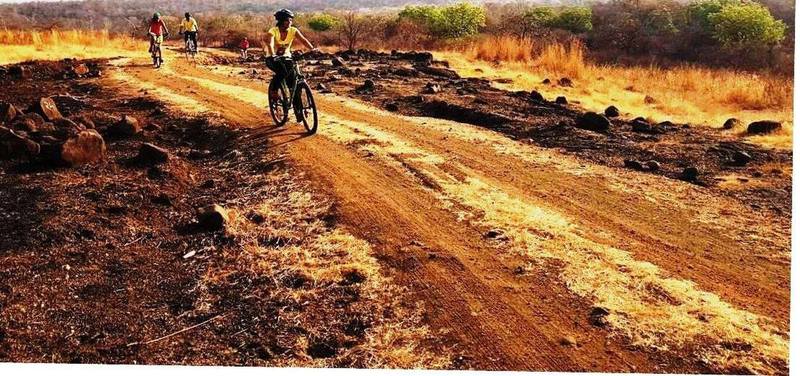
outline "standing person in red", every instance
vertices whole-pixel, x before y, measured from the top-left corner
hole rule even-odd
[[[244,37],[240,43],[239,47],[240,47],[241,52],[241,56],[243,60],[246,60],[248,56],[248,50],[250,45],[247,37]]]
[[[152,53],[154,48],[158,48],[159,56],[161,56],[161,45],[165,36],[169,35],[169,32],[165,23],[161,18],[160,13],[156,12],[150,21],[149,26],[148,34],[150,37],[150,52]],[[161,58],[161,63],[163,63],[163,58]]]

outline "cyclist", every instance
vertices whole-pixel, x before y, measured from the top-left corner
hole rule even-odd
[[[278,25],[268,30],[269,38],[267,45],[269,57],[267,59],[267,66],[275,72],[275,79],[277,83],[281,80],[285,80],[288,87],[293,88],[296,80],[294,63],[289,60],[282,59],[277,61],[275,57],[280,56],[291,57],[291,50],[294,39],[297,38],[310,50],[315,51],[316,49],[292,23],[294,17],[294,13],[287,9],[282,9],[273,14]],[[302,122],[302,103],[294,103],[296,117],[298,122]],[[278,98],[277,87],[270,87],[270,98]],[[296,102],[300,99],[298,95]]]
[[[160,62],[163,63],[163,57],[161,54],[161,45],[163,42],[164,37],[170,35],[165,22],[161,18],[160,13],[156,12],[153,16],[149,23],[149,29],[148,34],[150,37],[150,51],[151,53],[155,52],[154,49],[158,49],[159,54],[160,58]]]
[[[183,34],[185,45],[190,39],[193,43],[195,53],[197,50],[197,35],[199,30],[197,22],[191,15],[189,12],[186,12],[184,16],[185,16],[180,25],[180,29],[179,34]]]
[[[248,54],[248,50],[250,46],[250,45],[249,41],[247,37],[244,37],[241,41],[239,45],[241,54],[241,58],[244,60],[247,60]]]

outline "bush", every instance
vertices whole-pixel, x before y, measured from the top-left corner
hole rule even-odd
[[[781,21],[774,19],[767,8],[759,4],[746,2],[748,3],[729,4],[722,7],[719,12],[713,13],[708,16],[713,38],[724,47],[745,47],[772,46],[781,42],[785,38],[786,25]]]
[[[531,30],[539,30],[548,28],[554,24],[557,16],[552,7],[535,7],[524,13],[523,20],[527,28]]]
[[[561,11],[555,19],[551,22],[552,27],[567,30],[574,33],[583,33],[591,31],[593,27],[592,24],[592,12],[591,8],[585,7],[568,7]]]
[[[340,21],[332,15],[326,14],[320,14],[313,17],[309,19],[308,24],[311,29],[318,32],[323,32],[328,31],[334,28]]]
[[[471,36],[477,34],[480,28],[485,25],[486,17],[484,8],[466,3],[461,3],[455,5],[442,7],[428,6],[407,6],[398,15],[400,20],[409,20],[426,27],[430,33],[438,37],[445,38],[459,38]]]

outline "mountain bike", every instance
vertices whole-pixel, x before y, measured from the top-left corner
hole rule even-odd
[[[318,126],[318,115],[312,92],[310,87],[301,71],[299,62],[305,59],[299,54],[292,57],[286,56],[282,56],[274,57],[276,65],[285,67],[291,65],[296,77],[294,87],[289,88],[285,80],[277,80],[274,76],[270,82],[268,93],[268,101],[271,116],[276,126],[282,126],[288,121],[290,110],[294,109],[297,116],[299,117],[298,122],[302,122],[306,130],[309,135],[316,133]],[[269,97],[271,92],[277,92],[279,97],[275,98]],[[298,106],[302,107],[299,109],[295,108]]]
[[[185,35],[185,44],[184,51],[187,61],[191,61],[196,59],[197,50],[197,46],[195,41],[190,37],[186,37]]]
[[[161,45],[163,40],[166,36],[166,33],[162,38],[158,38],[154,33],[149,33],[150,39],[150,52],[153,62],[154,68],[160,68],[163,62]]]

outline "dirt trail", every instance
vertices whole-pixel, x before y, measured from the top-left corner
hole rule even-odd
[[[463,366],[489,370],[693,372],[700,371],[786,373],[788,350],[789,266],[789,220],[755,210],[692,185],[660,177],[587,164],[557,152],[519,143],[484,129],[448,121],[400,116],[337,96],[316,96],[321,113],[319,136],[304,137],[301,125],[273,128],[266,111],[265,83],[247,80],[233,68],[190,67],[178,58],[173,60],[158,72],[138,61],[120,61],[106,82],[128,90],[146,91],[191,113],[211,110],[244,127],[257,128],[266,145],[286,147],[291,158],[337,201],[338,220],[349,232],[371,243],[387,272],[412,289],[425,306],[430,326],[448,332],[444,339],[463,355]]]

